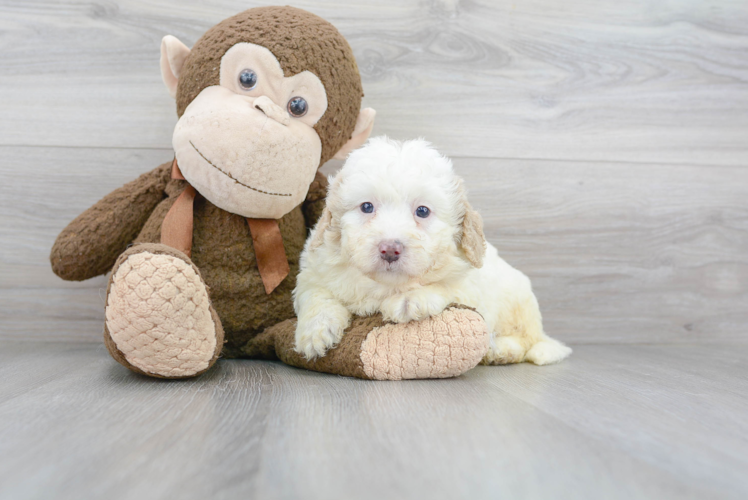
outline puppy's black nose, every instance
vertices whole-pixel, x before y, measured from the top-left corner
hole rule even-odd
[[[384,260],[390,263],[398,260],[400,255],[403,250],[403,245],[399,241],[395,240],[388,240],[380,243],[378,248],[380,253],[380,257]]]

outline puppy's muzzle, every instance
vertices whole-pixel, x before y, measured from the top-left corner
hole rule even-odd
[[[394,262],[398,260],[403,250],[403,246],[400,241],[396,240],[388,240],[380,243],[378,247],[381,259],[382,259],[390,263]]]

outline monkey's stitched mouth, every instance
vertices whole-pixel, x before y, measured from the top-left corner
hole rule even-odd
[[[220,172],[225,175],[236,183],[244,187],[257,192],[268,195],[275,196],[289,197],[293,195],[290,194],[282,193],[275,193],[266,191],[247,185],[236,179],[229,173],[226,172],[214,164],[200,152],[196,146],[190,141],[189,142],[190,144],[197,153],[211,166]]]

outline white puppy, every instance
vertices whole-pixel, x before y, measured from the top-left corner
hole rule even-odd
[[[353,316],[381,312],[385,319],[399,323],[422,319],[439,314],[451,303],[460,303],[474,308],[483,316],[492,335],[485,364],[501,364],[528,361],[538,364],[554,363],[568,356],[571,349],[543,333],[541,314],[528,278],[500,258],[495,247],[485,242],[480,215],[468,205],[462,180],[453,173],[452,163],[421,139],[399,143],[383,137],[373,139],[350,155],[343,168],[331,179],[326,208],[304,248],[293,303],[297,315],[296,350],[310,359],[323,355],[340,341]]]

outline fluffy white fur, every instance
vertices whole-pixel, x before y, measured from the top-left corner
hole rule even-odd
[[[527,277],[500,258],[495,247],[484,241],[480,216],[468,204],[462,180],[454,173],[451,162],[422,140],[397,142],[381,137],[371,139],[364,147],[353,152],[341,170],[331,180],[326,209],[307,242],[301,257],[301,268],[294,294],[294,305],[298,318],[295,349],[310,359],[321,356],[340,341],[353,315],[367,315],[380,311],[387,320],[399,323],[420,320],[439,314],[451,303],[461,303],[474,308],[483,315],[492,334],[489,352],[483,360],[490,365],[529,361],[540,365],[558,362],[571,354],[571,349],[544,334],[539,307]],[[403,247],[398,260],[389,263],[380,256],[380,243],[397,240]],[[425,219],[415,213],[419,206],[426,206],[431,212]],[[373,213],[364,213],[360,207],[367,202],[374,205]]]

